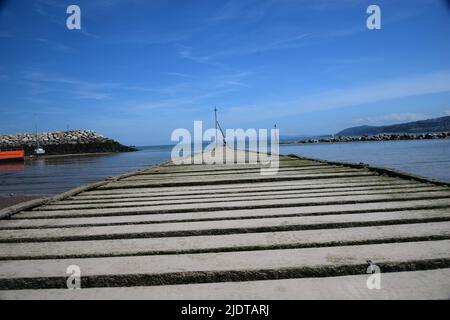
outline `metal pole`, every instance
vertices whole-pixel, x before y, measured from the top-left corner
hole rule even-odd
[[[215,114],[215,131],[216,145],[216,149],[218,146],[218,132],[217,123],[218,125],[217,118],[217,109],[215,106],[214,110]]]
[[[34,115],[35,125],[35,134],[36,144],[36,148],[39,148],[40,146],[38,136],[38,127],[36,117],[36,115]]]

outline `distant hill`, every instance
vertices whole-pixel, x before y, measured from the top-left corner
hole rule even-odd
[[[445,132],[450,131],[450,116],[443,117],[413,122],[383,126],[361,126],[344,129],[335,135],[340,136],[361,136],[368,135],[368,136],[380,134],[405,133],[432,133]]]

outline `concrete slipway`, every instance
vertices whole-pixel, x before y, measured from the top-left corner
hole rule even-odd
[[[291,156],[280,157],[280,169],[277,175],[260,175],[261,164],[179,165],[167,162],[87,186],[81,187],[52,198],[34,201],[0,211],[0,299],[391,299],[450,299],[450,190],[447,184],[380,168],[329,162]],[[370,290],[366,287],[368,260],[381,268],[381,289]],[[75,264],[81,268],[81,290],[68,290],[66,268]],[[244,159],[248,154],[236,150],[236,159]],[[207,161],[211,154],[204,154]]]

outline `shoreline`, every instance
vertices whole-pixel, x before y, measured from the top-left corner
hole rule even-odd
[[[19,205],[35,200],[44,199],[58,195],[58,193],[54,194],[14,194],[10,195],[4,194],[0,194],[0,210],[8,208],[14,206]],[[21,163],[22,165],[27,162],[32,162],[41,159],[51,159],[75,157],[97,156],[106,155],[110,155],[119,153],[121,152],[98,152],[94,153],[77,153],[71,154],[49,155],[45,155],[37,157],[35,156],[26,156],[24,160],[25,161],[15,162],[11,164]],[[0,165],[10,165],[11,162],[7,162]]]
[[[450,132],[446,133],[438,134],[426,134],[418,135],[413,137],[409,135],[397,134],[393,135],[387,134],[389,135],[366,136],[348,137],[323,138],[317,139],[310,139],[297,141],[287,142],[280,142],[279,145],[296,145],[307,144],[330,143],[360,142],[377,142],[400,141],[413,141],[436,140],[450,140]]]
[[[121,152],[96,152],[92,153],[81,153],[61,154],[46,155],[38,156],[26,156],[25,159],[30,161],[40,159],[45,159],[58,158],[67,157],[86,156],[105,155],[123,153]]]
[[[3,209],[17,205],[25,203],[29,201],[35,200],[38,199],[46,197],[37,195],[36,196],[30,195],[14,195],[12,196],[0,196],[0,210]]]
[[[350,143],[366,143],[387,142],[397,142],[418,141],[439,141],[446,140],[450,141],[450,138],[446,138],[442,139],[422,139],[400,140],[366,140],[342,141],[322,142],[324,141],[318,142],[280,142],[279,144],[280,146],[284,146],[295,145],[295,146],[302,145],[315,145],[322,144],[320,145],[329,144]]]

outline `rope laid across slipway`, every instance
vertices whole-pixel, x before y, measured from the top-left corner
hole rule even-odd
[[[59,196],[2,210],[0,224],[0,299],[7,299],[244,299],[295,299],[450,298],[450,190],[448,184],[385,169],[289,156],[280,157],[279,173],[275,175],[260,175],[261,164],[197,164],[177,165],[167,162],[74,190]],[[366,272],[369,260],[381,269],[381,289],[368,290]],[[81,273],[81,290],[67,290],[67,266],[79,266]],[[249,156],[244,151],[236,151],[236,160]]]

